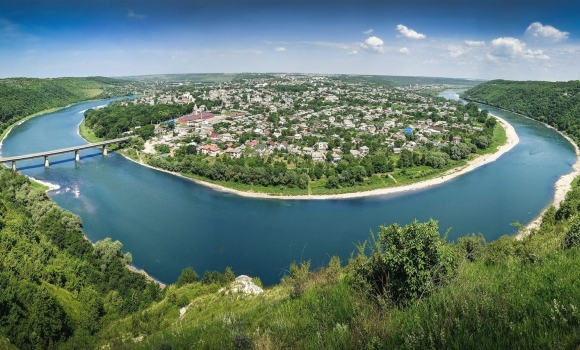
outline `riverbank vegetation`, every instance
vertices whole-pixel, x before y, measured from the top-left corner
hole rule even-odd
[[[41,112],[49,112],[55,109],[64,107],[71,104],[91,99],[101,99],[128,94],[129,91],[125,89],[126,82],[122,80],[99,77],[90,77],[86,78],[65,78],[47,79],[25,78],[14,78],[0,79],[0,139],[2,139],[5,132],[10,126],[28,116]]]
[[[479,85],[464,92],[461,97],[470,100],[483,103],[519,113],[531,118],[548,124],[572,137],[577,144],[580,140],[580,126],[577,118],[580,113],[580,81],[559,82],[494,80]]]
[[[112,321],[146,308],[163,297],[163,293],[157,284],[150,282],[142,275],[131,272],[124,266],[131,263],[131,254],[122,252],[122,243],[108,239],[97,242],[94,246],[83,236],[81,218],[59,208],[42,190],[32,185],[27,178],[6,169],[0,169],[0,335],[8,339],[20,349],[50,348],[67,341],[82,348],[87,339]]]

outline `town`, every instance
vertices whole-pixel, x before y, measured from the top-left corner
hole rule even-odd
[[[382,174],[397,184],[397,175],[418,178],[432,175],[437,172],[427,169],[443,169],[469,157],[480,149],[487,149],[493,143],[495,119],[487,117],[487,111],[480,112],[475,105],[445,100],[434,93],[445,86],[384,86],[362,82],[355,82],[324,75],[298,75],[281,74],[213,84],[195,84],[184,82],[166,84],[163,90],[148,89],[137,98],[123,101],[98,111],[88,111],[86,121],[98,136],[141,135],[145,141],[135,152],[157,163],[180,159],[187,154],[231,160],[260,158],[272,164],[280,161],[290,170],[308,174],[310,180],[339,176],[347,165],[361,165],[366,169],[358,182],[374,174]],[[353,186],[353,181],[327,181],[326,188]],[[149,107],[149,121],[140,114],[129,118],[131,108],[141,111]],[[388,174],[396,168],[403,169],[418,166],[417,171]],[[317,162],[323,168],[321,177],[313,173]],[[113,113],[117,118],[103,118],[103,114]],[[341,169],[338,174],[330,169],[337,167]]]

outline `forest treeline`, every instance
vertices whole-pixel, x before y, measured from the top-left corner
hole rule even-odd
[[[14,78],[0,79],[0,134],[15,122],[29,115],[48,109],[61,107],[90,99],[107,98],[120,94],[118,88],[124,84],[123,80],[101,77],[40,79],[32,78]]]
[[[463,98],[516,112],[548,124],[568,134],[578,143],[580,139],[580,124],[578,120],[580,113],[580,81],[557,82],[492,80],[474,87],[464,92],[461,96]]]
[[[44,190],[34,185],[24,176],[7,169],[0,169],[0,335],[7,338],[21,349],[46,349],[68,340],[70,344],[77,344],[77,348],[85,348],[87,339],[113,320],[124,317],[149,306],[164,296],[158,284],[148,281],[142,274],[132,272],[125,266],[131,262],[131,254],[122,252],[122,243],[107,238],[93,245],[84,237],[81,220],[78,216],[63,210],[45,194]]]

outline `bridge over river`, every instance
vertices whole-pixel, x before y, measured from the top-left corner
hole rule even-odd
[[[106,146],[112,144],[120,143],[128,140],[132,137],[126,137],[82,145],[66,148],[30,154],[10,157],[0,158],[0,163],[5,163],[12,162],[12,169],[16,171],[16,162],[19,161],[31,159],[44,157],[44,167],[50,167],[49,156],[71,152],[75,152],[75,161],[80,161],[80,150],[98,147],[102,147],[103,151],[103,155],[107,155],[108,153]]]

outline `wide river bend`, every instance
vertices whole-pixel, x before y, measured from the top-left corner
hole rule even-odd
[[[470,233],[480,232],[489,240],[516,232],[513,222],[527,223],[552,201],[555,183],[559,177],[570,172],[575,159],[574,147],[555,131],[535,121],[488,106],[482,107],[512,123],[520,139],[519,144],[496,161],[443,184],[418,191],[357,199],[301,201],[246,198],[213,190],[188,180],[138,165],[114,153],[104,158],[97,149],[82,151],[80,164],[74,164],[74,153],[51,157],[51,167],[45,170],[42,159],[18,163],[20,173],[59,185],[60,189],[48,193],[60,206],[81,216],[86,234],[90,240],[95,241],[108,237],[122,242],[124,250],[132,252],[134,265],[165,283],[173,283],[184,267],[191,266],[201,275],[206,270],[221,270],[230,265],[236,274],[259,276],[266,286],[276,283],[287,273],[290,262],[311,260],[314,267],[327,264],[331,256],[339,255],[344,262],[355,249],[355,243],[364,241],[380,225],[388,225],[395,222],[404,225],[415,219],[422,221],[432,218],[439,220],[440,232],[450,231],[448,238],[452,240]],[[78,145],[87,143],[78,135],[78,126],[86,109],[105,104],[110,100],[77,104],[57,112],[31,119],[14,128],[5,140],[0,151],[3,156],[12,156]],[[456,91],[446,91],[442,95],[448,98],[457,98]]]

